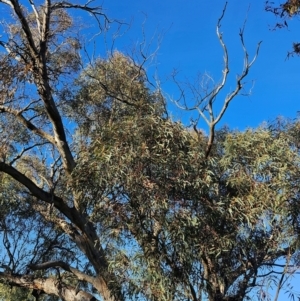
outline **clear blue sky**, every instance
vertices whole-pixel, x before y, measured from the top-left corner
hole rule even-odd
[[[300,20],[296,18],[289,21],[289,29],[271,30],[278,20],[271,14],[264,11],[264,0],[247,1],[229,0],[226,13],[222,23],[222,29],[224,40],[228,46],[231,71],[230,75],[232,80],[240,72],[243,62],[241,45],[239,39],[239,30],[247,16],[247,21],[244,39],[250,54],[254,54],[258,42],[262,41],[261,49],[257,60],[246,80],[249,84],[248,89],[255,82],[250,96],[245,97],[239,96],[232,102],[222,122],[233,128],[243,129],[247,127],[256,127],[264,121],[272,120],[279,115],[294,118],[300,108],[299,104],[300,86],[300,58],[295,57],[286,60],[287,51],[291,50],[292,42],[300,40]],[[164,91],[170,95],[177,95],[173,85],[167,80],[174,68],[180,71],[179,76],[183,79],[189,79],[192,83],[196,78],[197,74],[207,72],[217,81],[221,78],[223,63],[223,57],[222,50],[215,34],[216,24],[226,1],[214,0],[207,1],[191,0],[166,0],[162,1],[136,0],[127,1],[113,0],[104,0],[102,4],[108,16],[131,23],[130,29],[120,38],[116,42],[115,47],[121,51],[128,50],[139,41],[143,40],[142,27],[143,22],[147,42],[153,41],[153,50],[161,35],[160,45],[155,62],[156,66],[150,68],[150,73],[156,72],[162,84]],[[174,111],[174,117],[181,118],[186,114]],[[232,87],[232,82],[224,90],[228,93]],[[104,50],[102,42],[98,47],[97,52]],[[222,102],[221,97],[217,101]]]

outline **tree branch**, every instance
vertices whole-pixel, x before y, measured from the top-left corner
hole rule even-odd
[[[22,111],[18,111],[8,107],[0,105],[0,113],[2,112],[6,112],[11,114],[15,116],[19,122],[25,126],[26,128],[34,133],[50,142],[51,144],[55,145],[55,139],[49,134],[45,132],[39,128],[37,128],[34,124],[29,121],[22,115]]]
[[[101,276],[95,277],[93,277],[86,274],[77,269],[70,266],[64,262],[62,261],[50,261],[52,262],[47,262],[39,264],[33,265],[35,264],[27,265],[30,269],[35,271],[40,270],[46,270],[50,268],[57,268],[57,267],[61,268],[66,271],[71,273],[79,279],[79,280],[88,282],[89,283],[95,287],[98,291],[103,293],[103,291],[105,295],[105,290],[107,290],[107,288],[104,281]]]
[[[189,111],[196,111],[200,115],[197,119],[197,123],[194,123],[194,129],[201,116],[209,128],[208,142],[205,151],[205,156],[207,159],[210,154],[215,137],[215,128],[224,115],[230,103],[239,93],[243,87],[243,80],[248,74],[252,66],[256,60],[259,52],[261,42],[258,43],[255,54],[252,60],[249,62],[249,55],[244,42],[244,32],[246,21],[244,23],[239,33],[240,39],[244,54],[244,61],[242,73],[236,79],[236,85],[234,90],[226,96],[222,107],[219,114],[215,115],[213,106],[216,99],[225,86],[228,80],[229,68],[229,54],[221,32],[221,23],[225,15],[227,4],[226,2],[216,26],[216,34],[223,50],[224,67],[222,71],[222,77],[220,83],[213,86],[210,90],[209,86],[206,90],[202,88],[205,92],[204,96],[199,93],[197,89],[189,85],[189,89],[191,90],[195,98],[195,93],[200,96],[198,100],[196,97],[196,102],[194,106],[188,106],[188,105],[185,99],[185,93],[176,80],[175,82],[181,93],[179,100],[173,102],[181,109]],[[183,106],[179,103],[183,97],[184,101]],[[212,80],[208,75],[210,80]]]
[[[33,36],[29,25],[19,4],[19,1],[17,0],[10,0],[11,3],[14,11],[16,14],[20,22],[24,33],[28,42],[30,52],[31,56],[32,62],[34,62],[34,58],[38,55],[38,51],[34,42]]]
[[[92,7],[88,5],[94,0],[89,0],[86,4],[82,5],[74,4],[67,1],[63,1],[57,2],[51,6],[51,9],[62,9],[60,8],[69,9],[77,9],[85,11],[94,16],[97,22],[100,29],[103,30],[103,27],[100,22],[99,17],[103,17],[105,21],[105,24],[104,29],[106,29],[107,25],[108,24],[114,22],[114,20],[110,20],[105,13],[102,12],[102,6]]]
[[[78,227],[81,231],[85,232],[86,222],[87,221],[83,221],[81,216],[74,207],[70,207],[66,205],[63,199],[53,194],[54,193],[47,192],[40,188],[32,181],[27,177],[12,166],[9,165],[3,162],[0,162],[0,171],[1,171],[9,175],[14,179],[26,187],[34,197],[51,205],[53,204],[56,208]]]
[[[95,282],[96,278],[88,275],[84,273],[77,269],[70,266],[64,262],[62,261],[53,261],[49,262],[45,262],[40,264],[32,264],[28,265],[29,268],[34,271],[41,270],[46,270],[50,268],[60,267],[60,268],[73,274],[80,280],[88,282],[92,284]]]
[[[70,226],[65,220],[59,219],[60,224],[61,222],[60,228],[64,230],[77,244],[93,265],[97,273],[102,273],[101,277],[97,278],[100,283],[101,290],[100,292],[109,300],[116,300],[112,296],[110,290],[107,285],[112,281],[115,280],[113,274],[107,271],[108,266],[103,249],[99,243],[99,240],[96,232],[92,224],[81,215],[74,207],[70,208],[61,198],[51,193],[46,192],[37,186],[28,178],[13,167],[3,162],[0,162],[0,171],[4,172],[29,189],[32,195],[41,200],[55,207],[71,221],[74,228],[70,233],[66,227]],[[74,235],[75,225],[81,233]]]
[[[13,7],[13,5],[11,1],[9,0],[0,0],[0,3],[3,3],[10,6],[12,9]]]
[[[33,1],[34,0],[29,0],[30,3],[32,8],[35,15],[36,20],[39,33],[41,29],[40,19],[39,18],[38,10],[37,10],[35,5]]]
[[[78,288],[67,285],[56,279],[52,278],[38,278],[34,279],[34,277],[17,274],[13,274],[2,272],[0,272],[0,279],[12,285],[21,287],[29,289],[38,290],[42,292],[50,295],[54,295],[66,301],[97,301],[97,299],[92,295],[86,292],[81,290],[77,291]]]
[[[51,4],[50,0],[46,0],[45,3],[43,17],[43,21],[41,30],[40,35],[41,33],[41,48],[43,53],[46,53],[47,49],[47,41],[49,33],[50,25],[50,14],[51,10],[50,8]]]

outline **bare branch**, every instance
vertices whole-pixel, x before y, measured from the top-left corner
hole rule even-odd
[[[0,3],[3,3],[8,5],[13,8],[13,5],[11,1],[9,0],[0,0]]]
[[[98,24],[99,28],[99,29],[103,30],[104,29],[105,30],[110,23],[115,22],[115,20],[110,20],[105,13],[102,12],[102,8],[101,6],[93,7],[89,6],[93,1],[94,0],[90,0],[83,5],[74,4],[67,1],[56,2],[56,3],[51,6],[51,10],[64,8],[65,9],[77,9],[85,11],[89,13],[94,16]],[[100,20],[100,17],[104,18],[105,24],[103,29],[103,27]]]
[[[43,55],[44,60],[46,59],[45,54],[46,56],[47,48],[47,42],[49,33],[50,25],[50,12],[51,12],[50,8],[51,4],[50,0],[46,0],[45,3],[45,5],[43,13],[43,20],[42,27],[40,32],[41,38],[40,45],[41,49],[40,50]]]
[[[224,114],[228,106],[231,101],[239,92],[242,89],[243,85],[242,80],[247,76],[249,72],[251,67],[256,60],[258,55],[261,43],[260,41],[257,46],[255,55],[252,60],[253,61],[249,62],[249,55],[245,46],[244,41],[243,35],[244,33],[244,26],[239,33],[244,53],[244,67],[241,75],[237,78],[236,82],[236,86],[235,90],[230,93],[226,98],[223,106],[218,116],[215,120],[214,123],[215,125],[220,121]]]
[[[219,113],[216,116],[214,108],[214,102],[225,86],[228,80],[229,68],[229,54],[221,32],[221,23],[225,15],[227,4],[226,2],[216,26],[216,32],[218,39],[223,51],[224,69],[223,67],[221,82],[209,89],[209,88],[200,87],[205,92],[202,96],[195,87],[188,85],[188,88],[196,99],[194,106],[189,106],[186,100],[185,92],[173,75],[173,79],[180,91],[180,99],[174,102],[179,108],[188,111],[196,111],[199,115],[197,123],[201,116],[209,128],[208,142],[205,151],[205,157],[208,157],[212,148],[215,136],[215,127],[223,117],[230,103],[239,93],[243,87],[243,81],[248,74],[252,66],[256,60],[259,52],[261,42],[258,43],[255,54],[252,60],[249,62],[249,55],[244,42],[244,34],[246,19],[239,33],[244,55],[243,69],[241,75],[237,76],[235,89],[226,96],[222,107]],[[183,101],[183,105],[179,104],[182,99]],[[195,129],[196,127],[195,121],[193,125]],[[206,75],[211,81],[212,79],[207,75]]]
[[[223,88],[226,82],[228,74],[229,74],[229,60],[227,48],[223,40],[223,37],[221,32],[220,34],[221,22],[225,14],[227,6],[227,2],[226,2],[220,18],[218,20],[216,32],[217,32],[217,36],[222,47],[224,54],[224,68],[222,72],[223,73],[223,77],[220,84],[213,90],[211,95],[209,96],[209,100],[211,103]]]
[[[11,160],[9,164],[12,165],[19,159],[23,156],[24,153],[38,146],[42,146],[46,144],[47,142],[45,143],[37,143],[26,148],[23,148],[20,153]]]
[[[34,3],[33,0],[29,0],[30,3],[32,8],[35,15],[37,25],[38,29],[39,33],[41,29],[41,27],[40,20],[38,12]]]

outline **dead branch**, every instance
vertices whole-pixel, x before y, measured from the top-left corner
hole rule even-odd
[[[208,158],[212,148],[215,136],[215,128],[224,115],[230,103],[239,93],[242,89],[244,84],[243,81],[249,73],[250,69],[256,60],[259,52],[261,42],[258,43],[255,54],[252,60],[249,60],[249,54],[244,42],[244,33],[246,21],[244,23],[239,33],[241,43],[244,55],[244,59],[243,68],[241,74],[237,76],[236,80],[235,87],[225,98],[223,105],[219,113],[216,114],[214,107],[214,102],[227,83],[230,70],[229,65],[229,54],[221,32],[221,23],[225,15],[227,5],[227,1],[218,20],[216,28],[216,34],[223,51],[224,57],[223,56],[224,66],[222,73],[222,77],[219,83],[210,88],[200,87],[204,91],[204,95],[201,95],[195,87],[189,84],[188,88],[196,97],[196,102],[193,106],[189,106],[186,96],[185,90],[179,82],[178,82],[173,75],[173,79],[180,92],[180,96],[178,100],[172,101],[181,109],[187,111],[196,111],[199,116],[193,125],[194,129],[201,118],[205,121],[209,129],[208,140],[205,152],[205,157]],[[209,76],[209,80],[213,82],[212,78]]]

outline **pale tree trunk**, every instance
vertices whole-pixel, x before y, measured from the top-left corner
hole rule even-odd
[[[92,295],[84,291],[79,290],[78,292],[76,288],[69,286],[63,284],[56,279],[52,278],[41,278],[33,279],[29,276],[25,276],[14,274],[4,273],[0,273],[0,278],[5,279],[10,285],[17,286],[34,290],[38,291],[42,294],[54,295],[61,298],[66,301],[97,301],[97,299]]]

